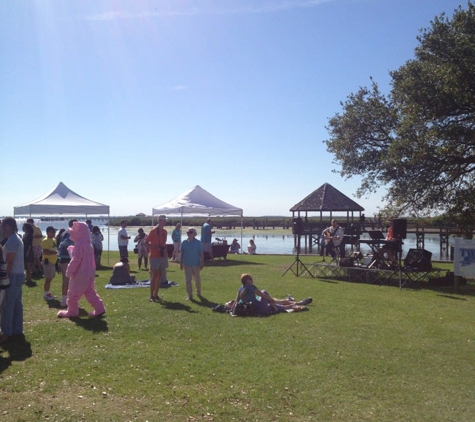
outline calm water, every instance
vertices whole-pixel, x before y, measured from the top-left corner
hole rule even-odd
[[[216,230],[213,240],[217,237],[221,239],[226,239],[229,245],[235,237],[246,251],[250,239],[254,239],[257,246],[257,254],[273,254],[294,255],[296,252],[294,248],[294,239],[293,235],[284,235],[272,234],[272,229],[266,230],[262,234],[244,235],[241,242],[241,234],[239,228],[234,231],[227,230],[223,231]],[[119,227],[111,227],[109,236],[106,224],[106,220],[92,220],[93,225],[98,225],[104,236],[104,249],[107,250],[108,243],[110,251],[118,251],[117,235]],[[426,234],[424,248],[432,253],[432,260],[449,260],[449,256],[445,256],[445,252],[441,255],[439,239],[438,234]],[[47,225],[53,225],[56,229],[67,228],[67,221],[55,221],[53,222],[39,222],[39,226],[45,235]],[[415,235],[408,234],[408,238],[404,240],[403,251],[403,259],[409,249],[417,247]],[[132,251],[134,244],[133,240],[137,233],[137,227],[128,227],[127,232],[132,238],[129,242],[129,251]],[[172,243],[170,235],[172,231],[172,227],[167,227],[168,235],[167,243]],[[369,247],[362,245],[361,250],[363,254],[370,252]],[[301,243],[301,255],[305,250],[303,237]],[[19,220],[18,222],[20,233],[22,233],[21,226],[23,221]],[[146,233],[150,231],[150,227],[143,227]],[[453,245],[453,238],[449,238],[449,245]],[[319,253],[315,247],[312,253],[315,254]],[[187,238],[184,231],[181,239]],[[198,230],[198,239],[199,237],[199,228]]]

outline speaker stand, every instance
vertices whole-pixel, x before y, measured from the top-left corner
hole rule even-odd
[[[298,277],[306,272],[313,278],[312,274],[304,263],[300,260],[299,256],[298,254],[295,258],[294,262],[288,267],[282,275],[282,277],[289,271],[293,271],[294,275]]]
[[[299,256],[300,250],[300,234],[298,234],[297,254],[294,261],[284,272],[281,277],[283,277],[288,271],[292,271],[294,275],[298,277],[306,272],[313,278],[312,274],[304,263],[300,260]]]
[[[399,247],[401,248],[397,253],[398,270],[399,278],[399,289],[401,290],[403,286],[402,279],[402,245]]]

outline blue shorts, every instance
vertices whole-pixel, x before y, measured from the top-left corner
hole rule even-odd
[[[119,246],[120,257],[123,258],[128,258],[128,251],[127,246]]]

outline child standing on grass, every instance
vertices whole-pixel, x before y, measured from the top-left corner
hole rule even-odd
[[[46,230],[47,235],[41,243],[43,254],[43,259],[42,263],[45,281],[44,282],[44,294],[43,298],[47,301],[55,300],[57,298],[50,291],[51,282],[54,278],[56,274],[57,250],[56,240],[55,237],[56,230],[53,226],[48,226]]]
[[[66,275],[70,278],[67,303],[68,309],[57,312],[58,317],[78,317],[79,313],[79,301],[83,295],[92,306],[93,310],[89,315],[90,318],[99,317],[105,313],[105,307],[100,297],[95,290],[94,283],[96,270],[93,247],[90,238],[90,232],[86,223],[80,222],[74,222],[72,227],[68,230],[71,239],[74,243],[74,246],[69,246],[68,251],[71,257],[71,260],[67,268]]]

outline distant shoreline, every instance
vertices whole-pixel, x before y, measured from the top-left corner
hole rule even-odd
[[[242,217],[243,229],[243,233],[263,233],[268,232],[285,235],[292,234],[292,217],[276,216],[265,216],[261,217]],[[129,220],[128,227],[155,227],[151,216],[141,217],[128,217],[86,216],[37,216],[33,217],[35,221],[39,220],[43,223],[50,222],[67,222],[71,219],[76,218],[80,221],[85,221],[87,218],[92,220],[93,225],[97,222],[107,226],[107,222],[112,227],[119,227],[122,220]],[[241,216],[217,217],[212,217],[212,221],[213,229],[222,233],[240,231],[241,227]],[[408,232],[415,233],[416,231],[424,233],[436,233],[445,232],[453,233],[456,231],[456,227],[439,227],[428,224],[420,224],[414,221],[408,220],[407,227]],[[183,227],[194,227],[198,229],[201,227],[207,216],[183,216]],[[182,222],[181,216],[169,216],[165,229],[173,229],[176,224]],[[378,230],[377,224],[373,225],[370,220],[365,223],[365,230]],[[16,217],[17,221],[24,222],[28,217]],[[309,220],[317,224],[317,218],[309,216]],[[329,223],[329,217],[325,216],[324,223]],[[343,222],[346,219],[334,216]],[[382,232],[386,231],[384,223],[383,225]],[[354,224],[359,226],[355,219]]]

